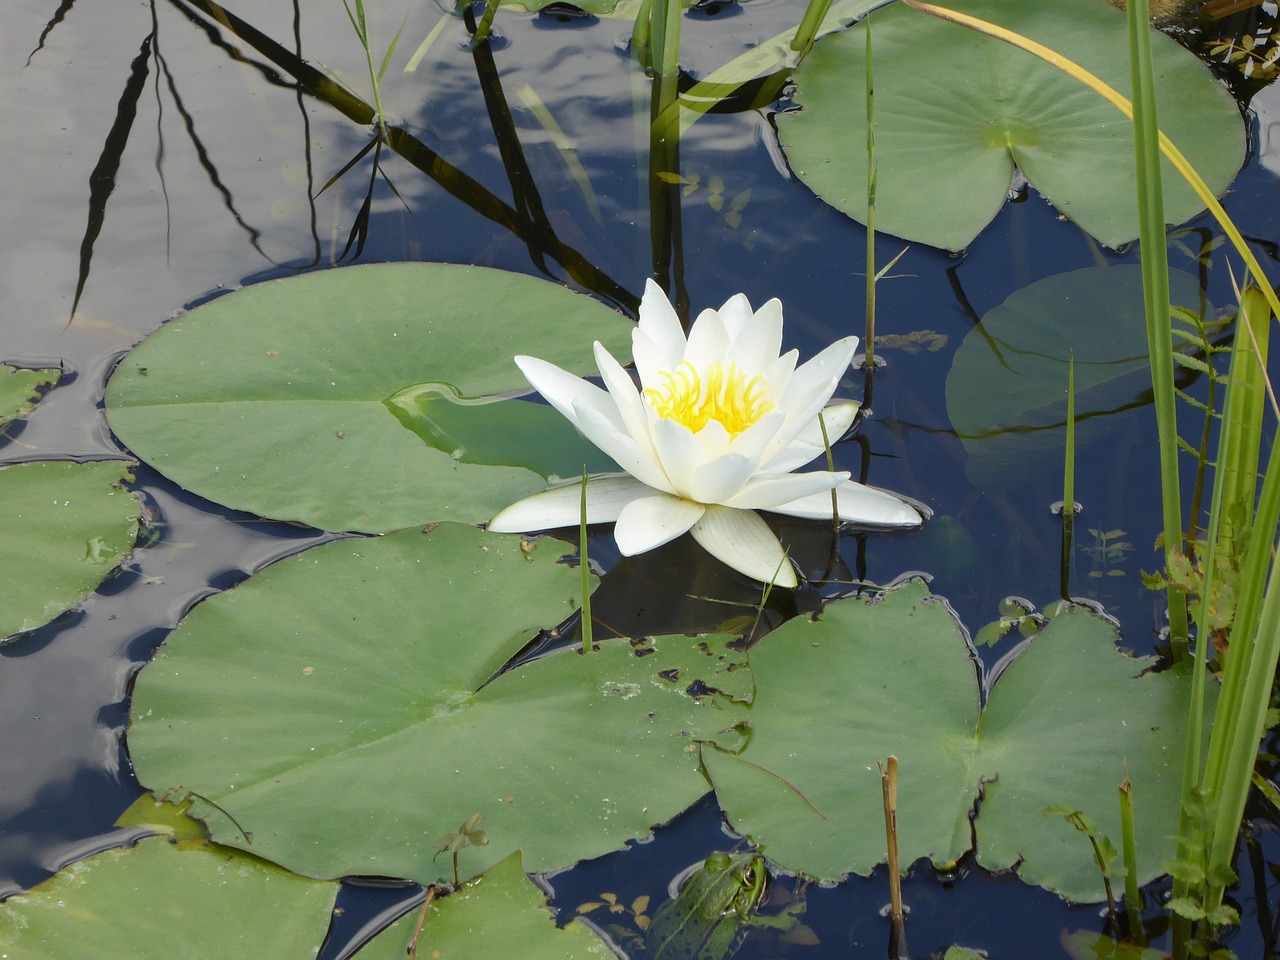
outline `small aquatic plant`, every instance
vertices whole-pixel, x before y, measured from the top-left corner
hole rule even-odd
[[[515,359],[528,380],[552,405],[627,472],[592,478],[587,485],[587,523],[616,522],[615,537],[623,555],[641,554],[688,532],[712,555],[754,579],[793,588],[798,582],[779,541],[755,510],[813,519],[831,517],[833,489],[840,520],[887,527],[913,527],[924,521],[919,510],[898,497],[851,480],[847,472],[793,472],[824,452],[823,426],[837,438],[853,423],[858,404],[847,402],[827,406],[857,347],[857,337],[842,338],[797,369],[797,350],[781,354],[782,307],[775,298],[753,313],[744,294],[729,299],[720,310],[704,310],[686,336],[676,312],[660,288],[648,281],[632,343],[641,389],[607,350],[597,342],[594,353],[607,390],[600,389],[546,361],[524,355]],[[492,532],[521,532],[575,524],[580,516],[580,487],[576,483],[534,495],[503,510],[488,525]]]

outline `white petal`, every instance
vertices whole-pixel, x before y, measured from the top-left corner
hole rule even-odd
[[[836,488],[841,520],[870,526],[911,527],[920,525],[925,519],[917,508],[891,493],[849,479]],[[800,498],[769,508],[771,512],[809,519],[831,519],[831,503],[829,494],[819,493]]]
[[[692,535],[708,552],[729,566],[748,576],[765,583],[772,582],[782,587],[793,588],[798,585],[796,575],[777,538],[762,519],[752,511],[713,505],[708,507],[702,517],[692,528]]]
[[[781,351],[783,316],[781,302],[775,298],[767,302],[748,319],[742,331],[735,337],[726,358],[729,362],[736,363],[740,369],[753,372],[763,372],[778,359]]]
[[[594,349],[598,368],[607,389],[616,406],[625,430],[652,459],[656,460],[649,431],[646,407],[630,376],[601,343],[595,342]]]
[[[607,454],[621,467],[644,484],[664,492],[675,492],[666,474],[650,452],[618,425],[596,410],[576,404],[574,409],[578,427],[585,437]]]
[[[578,525],[581,521],[581,481],[550,489],[517,502],[501,511],[487,526],[489,531],[504,533],[526,532]],[[627,474],[589,478],[587,485],[587,522],[592,524],[614,522],[627,504],[638,498],[652,495],[653,490]]]
[[[848,367],[856,338],[850,337],[831,345],[794,372],[783,396],[776,402],[789,418],[761,459],[767,463],[792,444],[792,440],[815,420],[818,414],[827,404]]]
[[[790,440],[787,446],[761,465],[761,469],[771,473],[782,473],[794,470],[825,454],[822,429],[816,417]],[[831,444],[835,444],[848,430],[855,418],[860,405],[852,400],[827,406],[821,412],[826,428],[826,435]]]
[[[775,410],[766,414],[750,427],[732,439],[728,446],[729,452],[737,453],[758,460],[766,449],[770,447],[774,438],[786,421],[785,413]]]
[[[786,392],[777,402],[788,410],[794,409],[799,398],[810,394],[821,384],[830,384],[832,392],[842,376],[847,372],[857,345],[857,337],[847,337],[828,346],[808,361],[797,368],[792,375]],[[818,408],[825,404],[825,398]]]
[[[768,386],[775,403],[786,395],[788,386],[793,375],[798,359],[798,350],[793,349],[772,361],[763,369],[764,381]]]
[[[597,410],[621,430],[622,421],[615,404],[607,392],[553,364],[535,357],[517,356],[515,362],[531,385],[560,413],[581,429],[574,406],[579,405]]]
[[[719,502],[727,506],[744,509],[757,509],[774,510],[777,506],[817,494],[826,494],[827,518],[831,516],[830,490],[850,478],[847,472],[814,471],[809,473],[756,476],[735,496]]]
[[[745,294],[740,293],[731,297],[723,304],[718,313],[721,318],[723,327],[726,331],[730,340],[738,340],[746,331],[752,319],[752,309],[748,299]]]
[[[740,493],[754,474],[757,464],[756,459],[734,454],[728,454],[698,467],[691,475],[690,488],[691,499],[704,504],[720,504]]]
[[[717,420],[709,420],[702,429],[694,435],[702,452],[704,461],[710,461],[731,452],[731,447],[733,440],[723,425]]]
[[[691,476],[695,469],[706,461],[697,439],[686,426],[670,419],[656,418],[653,422],[652,431],[659,462],[671,486],[669,491],[681,497],[691,497]]]
[[[707,309],[699,315],[690,329],[687,346],[683,358],[699,371],[705,371],[712,363],[724,360],[730,344],[730,337],[720,316],[715,310]]]
[[[649,379],[656,371],[674,369],[685,354],[686,338],[683,327],[678,316],[662,290],[652,279],[648,279],[639,309],[639,323],[633,334],[633,357],[645,386],[653,386]]]
[[[676,497],[661,495],[651,495],[636,499],[626,505],[619,516],[615,528],[615,537],[620,551],[625,557],[645,552],[676,538],[690,529],[702,516],[705,509],[702,505]]]

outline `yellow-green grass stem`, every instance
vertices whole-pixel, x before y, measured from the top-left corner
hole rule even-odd
[[[1183,528],[1179,470],[1176,395],[1173,374],[1172,308],[1170,303],[1166,228],[1164,215],[1162,174],[1158,150],[1159,136],[1147,0],[1128,0],[1128,29],[1132,93],[1132,112],[1143,288],[1149,356],[1158,432],[1165,561],[1183,550]],[[1166,590],[1172,652],[1175,660],[1185,660],[1189,652],[1190,634],[1185,593],[1171,583]]]

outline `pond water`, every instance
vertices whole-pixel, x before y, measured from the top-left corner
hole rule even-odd
[[[369,189],[372,155],[320,191],[368,142],[369,130],[315,97],[192,0],[123,4],[13,4],[0,40],[5,129],[0,189],[10,234],[0,251],[1,359],[12,364],[61,366],[67,374],[26,419],[10,425],[0,447],[3,462],[128,457],[107,426],[102,397],[112,367],[138,341],[177,313],[249,283],[354,263],[416,261],[476,264],[565,280],[590,265],[597,295],[630,313],[654,268],[649,224],[645,84],[626,54],[627,21],[501,11],[491,52],[473,56],[461,21],[452,20],[413,73],[402,68],[443,14],[434,3],[369,4],[375,47],[383,49],[406,15],[402,40],[381,92],[388,117],[466,176],[431,177],[384,152],[362,239],[347,249]],[[1049,604],[1059,593],[1061,463],[1032,456],[973,481],[948,415],[944,385],[956,351],[979,317],[1036,281],[1083,267],[1136,262],[1136,252],[1105,250],[1031,192],[1010,203],[962,256],[913,243],[878,288],[878,333],[886,338],[864,439],[835,448],[838,468],[867,471],[871,482],[928,504],[935,517],[919,534],[842,539],[833,582],[858,577],[881,585],[921,570],[972,632],[995,618],[1006,595]],[[126,565],[77,610],[0,647],[0,897],[31,887],[71,862],[134,838],[111,824],[141,792],[123,747],[131,678],[194,604],[331,535],[229,511],[184,491],[143,465],[134,484],[145,504],[147,532]],[[680,142],[684,186],[676,273],[695,311],[743,291],[755,305],[777,295],[785,304],[788,344],[807,356],[838,337],[861,332],[865,231],[796,182],[777,146],[771,109],[707,115]],[[1142,589],[1141,571],[1154,569],[1160,519],[1153,410],[1141,402],[1109,419],[1104,437],[1083,450],[1075,497],[1085,507],[1081,525],[1133,545],[1103,560],[1102,544],[1081,534],[1070,592],[1098,600],[1121,625],[1124,648],[1151,654],[1164,624],[1162,596]],[[920,863],[905,884],[912,954],[925,957],[960,942],[997,956],[1060,956],[1063,930],[1103,928],[1097,906],[1074,906],[1011,877],[992,877],[967,863],[946,878]],[[687,576],[700,593],[752,604],[755,589],[683,543],[620,562],[604,529],[593,538],[592,558],[611,571],[597,596],[595,615],[622,634],[703,628],[723,619],[723,608],[651,595],[652,577]],[[558,907],[568,910],[606,890],[661,899],[671,876],[729,840],[714,802],[704,801],[644,844],[553,878]],[[340,5],[265,0],[233,11],[294,56],[366,91],[365,58]],[[1223,202],[1273,274],[1280,235],[1280,91],[1271,86],[1252,98],[1250,159]],[[888,941],[884,868],[870,878],[809,892],[808,920],[822,944],[789,948],[795,957],[880,955]],[[802,7],[792,0],[712,4],[685,17],[681,66],[697,77],[797,21]],[[1241,957],[1272,955],[1280,858],[1273,812],[1257,806],[1235,894],[1243,924],[1231,945]],[[351,885],[324,958],[346,956],[370,920],[416,893]],[[830,533],[797,526],[793,532],[802,568],[822,570],[831,551]],[[1235,302],[1221,251],[1199,275],[1213,305]],[[544,103],[570,143],[586,181],[567,172],[563,154],[528,104]],[[555,242],[510,213],[531,201],[533,185]],[[793,609],[810,610],[848,585],[837,582],[800,592]],[[1183,240],[1193,249],[1217,229],[1202,216]],[[908,245],[884,235],[876,243],[881,265]],[[523,170],[498,145],[513,132],[523,147]],[[510,127],[495,134],[493,103],[504,93]],[[981,653],[990,666],[1014,646],[1012,637]],[[859,396],[862,378],[850,374],[842,394]]]

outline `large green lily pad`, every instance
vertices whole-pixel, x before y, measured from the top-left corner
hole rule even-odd
[[[222,960],[231,957],[258,957],[276,960],[314,960],[326,933],[338,885],[307,880],[236,851],[191,841],[173,845],[163,838],[150,838],[131,849],[112,849],[70,866],[26,894],[13,897],[0,904],[0,956],[32,960]]]
[[[489,958],[519,957],[523,960],[575,960],[579,958],[607,958],[615,955],[581,919],[573,919],[564,927],[558,929],[541,890],[526,877],[521,857],[517,851],[447,896],[433,901],[429,908],[417,944],[418,957],[463,958]],[[416,907],[389,927],[358,952],[358,960],[404,960],[421,912]]]
[[[1138,236],[1131,124],[1117,109],[1067,74],[1012,46],[898,4],[872,14],[878,230],[946,249],[964,249],[1003,207],[1016,168],[1065,215],[1110,247]],[[864,223],[866,215],[865,23],[820,42],[796,72],[798,113],[779,117],[779,135],[794,172],[823,200]],[[1244,161],[1245,130],[1234,101],[1196,57],[1162,34],[1152,35],[1160,125],[1217,194],[1225,190]],[[1001,25],[1064,54],[1126,95],[1130,89],[1125,15],[1101,0],[955,0],[943,5]],[[1166,160],[1163,173],[1166,219],[1182,223],[1204,210],[1199,200]]]
[[[571,614],[578,603],[579,572],[559,561],[556,541],[542,541],[526,556],[519,539],[445,523],[430,530],[335,542],[273,565],[249,581],[196,607],[137,678],[128,743],[138,777],[158,794],[195,794],[193,814],[205,819],[215,840],[251,851],[310,877],[380,874],[433,882],[453,876],[448,856],[435,857],[434,842],[480,812],[490,843],[461,850],[461,871],[471,877],[520,848],[530,870],[547,871],[614,850],[674,816],[707,791],[694,740],[724,735],[745,709],[722,694],[688,695],[686,690],[734,688],[746,664],[710,639],[660,638],[639,652],[627,641],[609,641],[588,656],[566,651],[493,676],[527,641]]]
[[[414,384],[443,383],[465,398],[479,398],[528,388],[512,357],[531,353],[579,373],[593,370],[591,342],[601,340],[615,355],[628,353],[631,322],[597,302],[550,282],[493,269],[439,264],[383,264],[331,270],[256,285],[210,302],[163,326],[124,360],[110,381],[107,400],[111,427],[137,455],[182,486],[231,508],[333,530],[382,532],[445,518],[477,524],[512,502],[546,487],[546,478],[513,457],[504,465],[470,463],[426,442],[400,422],[385,401]],[[580,461],[564,464],[563,476],[580,475]]]
[[[120,461],[82,463],[39,461],[0,467],[0,639],[41,625],[82,602],[134,547],[141,510],[138,499],[118,485],[130,478],[130,464]]]
[[[954,428],[969,456],[966,469],[971,482],[984,487],[1004,487],[1024,481],[1028,475],[1047,469],[1061,471],[1065,439],[1066,401],[1069,363],[1074,356],[1076,400],[1076,438],[1079,451],[1106,437],[1120,419],[1116,414],[1150,402],[1151,387],[1140,267],[1135,264],[1088,268],[1054,275],[1014,292],[968,333],[957,350],[945,384],[947,408]],[[1198,304],[1201,296],[1197,280],[1187,273],[1172,272],[1169,279],[1173,303]]]
[[[985,710],[979,708],[978,677],[966,639],[947,607],[915,581],[874,600],[846,599],[827,607],[819,620],[790,620],[751,651],[756,688],[747,747],[737,755],[706,746],[702,756],[729,820],[780,866],[826,880],[869,872],[885,858],[881,779],[876,764],[893,754],[899,759],[898,826],[903,866],[923,857],[950,865],[973,846],[970,814],[977,803],[977,861],[991,870],[1017,869],[1022,878],[1079,901],[1098,900],[1104,895],[1089,843],[1064,821],[1042,814],[1053,803],[1083,810],[1119,843],[1117,790],[1127,769],[1142,808],[1138,856],[1142,884],[1159,875],[1161,863],[1172,858],[1189,678],[1179,673],[1141,674],[1153,664],[1117,653],[1112,625],[1078,608],[1058,614],[996,681]]]

